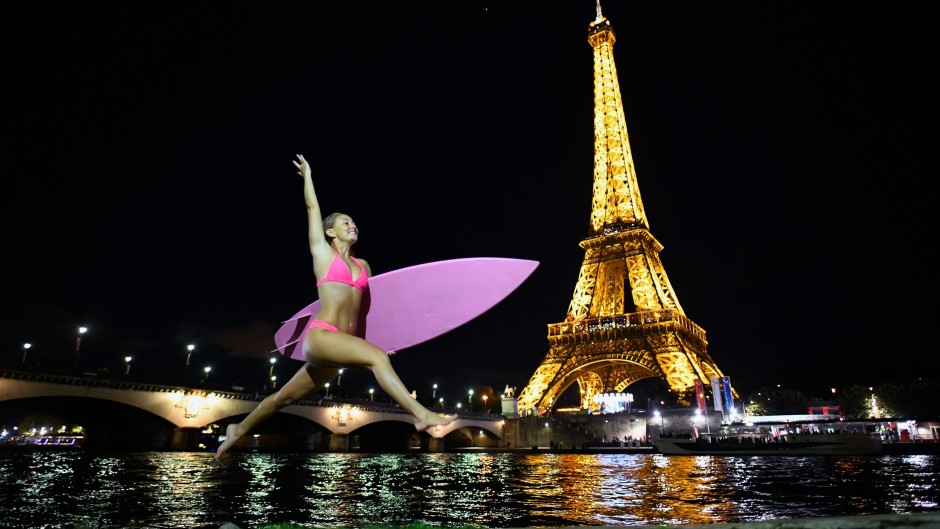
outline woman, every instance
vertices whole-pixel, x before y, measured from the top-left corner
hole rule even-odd
[[[282,408],[299,400],[338,375],[340,367],[361,367],[371,370],[381,388],[400,406],[414,416],[416,430],[422,431],[432,426],[450,424],[457,416],[439,414],[430,411],[413,398],[395,372],[386,352],[356,335],[363,293],[367,288],[371,269],[366,261],[352,257],[352,246],[358,239],[358,229],[349,215],[334,213],[323,219],[312,182],[310,166],[302,155],[297,155],[297,160],[293,162],[304,182],[304,194],[308,215],[308,233],[314,273],[317,279],[320,309],[309,325],[302,347],[306,363],[280,391],[269,396],[240,423],[230,424],[227,428],[225,441],[218,447],[215,458],[219,458],[242,437]]]

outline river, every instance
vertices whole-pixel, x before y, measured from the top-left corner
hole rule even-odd
[[[940,455],[850,457],[766,457],[666,456],[657,454],[445,453],[397,454],[325,453],[233,453],[217,463],[211,453],[193,452],[102,453],[79,451],[0,451],[0,500],[3,510],[0,528],[54,528],[80,526],[91,528],[215,528],[227,520],[245,529],[284,522],[311,527],[358,527],[375,524],[398,526],[417,522],[446,527],[472,525],[493,528],[546,526],[711,524],[805,517],[936,512],[940,501]]]

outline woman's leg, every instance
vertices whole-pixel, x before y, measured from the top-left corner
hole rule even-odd
[[[218,459],[242,437],[283,408],[303,398],[328,381],[336,377],[338,373],[338,369],[318,367],[305,364],[279,391],[267,397],[247,416],[241,422],[228,425],[226,432],[226,438],[216,451],[215,458]]]
[[[432,412],[419,403],[410,393],[395,372],[387,354],[377,347],[358,337],[343,333],[312,329],[307,335],[303,344],[305,357],[309,363],[316,365],[353,367],[363,367],[372,371],[380,387],[400,406],[416,418],[416,429],[422,431],[434,425],[447,425],[457,417]]]

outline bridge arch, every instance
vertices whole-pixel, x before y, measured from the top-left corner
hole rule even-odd
[[[7,412],[14,410],[20,415],[26,416],[39,414],[59,418],[66,424],[81,426],[84,438],[83,445],[87,448],[115,448],[141,450],[157,450],[171,448],[178,428],[168,420],[145,409],[125,403],[92,397],[36,396],[6,400],[0,403],[0,410]]]
[[[84,410],[101,410],[95,415],[80,415],[80,421],[95,425],[102,430],[116,421],[107,421],[108,417],[137,416],[136,422],[152,425],[141,434],[150,438],[148,446],[154,448],[193,449],[202,436],[219,436],[228,424],[240,420],[257,407],[261,397],[238,393],[52,375],[0,372],[0,405],[18,402],[42,402],[49,412],[54,412],[63,403],[70,402],[76,407],[74,414]],[[277,448],[326,449],[336,451],[349,450],[350,434],[361,447],[362,440],[371,435],[381,436],[383,431],[400,433],[392,437],[417,439],[423,444],[440,447],[445,436],[462,428],[471,427],[485,431],[494,438],[502,438],[504,420],[498,416],[471,414],[462,415],[454,422],[444,427],[434,427],[425,432],[415,432],[413,418],[398,407],[375,403],[326,401],[317,403],[302,401],[284,408],[252,432],[251,439],[260,439],[262,433],[268,446],[274,437],[280,435]],[[380,446],[370,439],[365,442],[365,447]],[[159,446],[168,438],[173,438],[169,446]],[[407,440],[397,446],[407,446]],[[436,445],[428,440],[438,440]]]

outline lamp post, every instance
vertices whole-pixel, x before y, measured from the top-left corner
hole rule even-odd
[[[185,364],[187,368],[187,372],[188,370],[190,365],[190,361],[192,353],[195,347],[192,343],[186,346],[187,352]]]
[[[488,413],[488,405],[487,407],[488,399],[488,395],[483,395],[482,398],[484,403],[484,407],[485,413]]]
[[[326,398],[329,398],[330,396],[329,390],[330,386],[330,383],[328,382],[324,385],[326,392]]]
[[[444,398],[442,397],[438,399],[439,405],[442,409],[444,406]]]
[[[125,364],[125,376],[129,374],[130,367],[130,363],[133,357],[129,356],[125,356],[124,358]]]
[[[474,393],[474,392],[471,388],[468,392],[468,405],[469,411],[472,411],[472,397]]]
[[[336,392],[338,397],[341,397],[341,378],[344,372],[344,369],[340,368],[338,372]]]
[[[272,390],[275,389],[276,389],[276,378],[278,378],[274,375],[270,376]]]
[[[88,329],[84,326],[80,326],[78,329],[78,335],[76,339],[76,344],[74,362],[76,366],[79,362],[80,348],[82,336],[86,333]]]
[[[205,366],[204,369],[203,368],[205,374],[204,377],[203,381],[205,381],[208,379],[209,373],[210,373],[212,369],[211,366]]]
[[[23,346],[23,354],[21,363],[25,364],[28,352],[28,351],[31,347],[31,343],[24,343]]]
[[[432,399],[435,398],[436,398],[436,391],[438,387],[438,384],[434,383],[432,387],[433,388],[432,393]]]
[[[374,389],[372,388],[369,389],[370,401],[374,401]]]
[[[269,378],[274,376],[273,370],[275,365],[277,361],[277,357],[271,357],[269,360],[270,365],[269,374]]]

